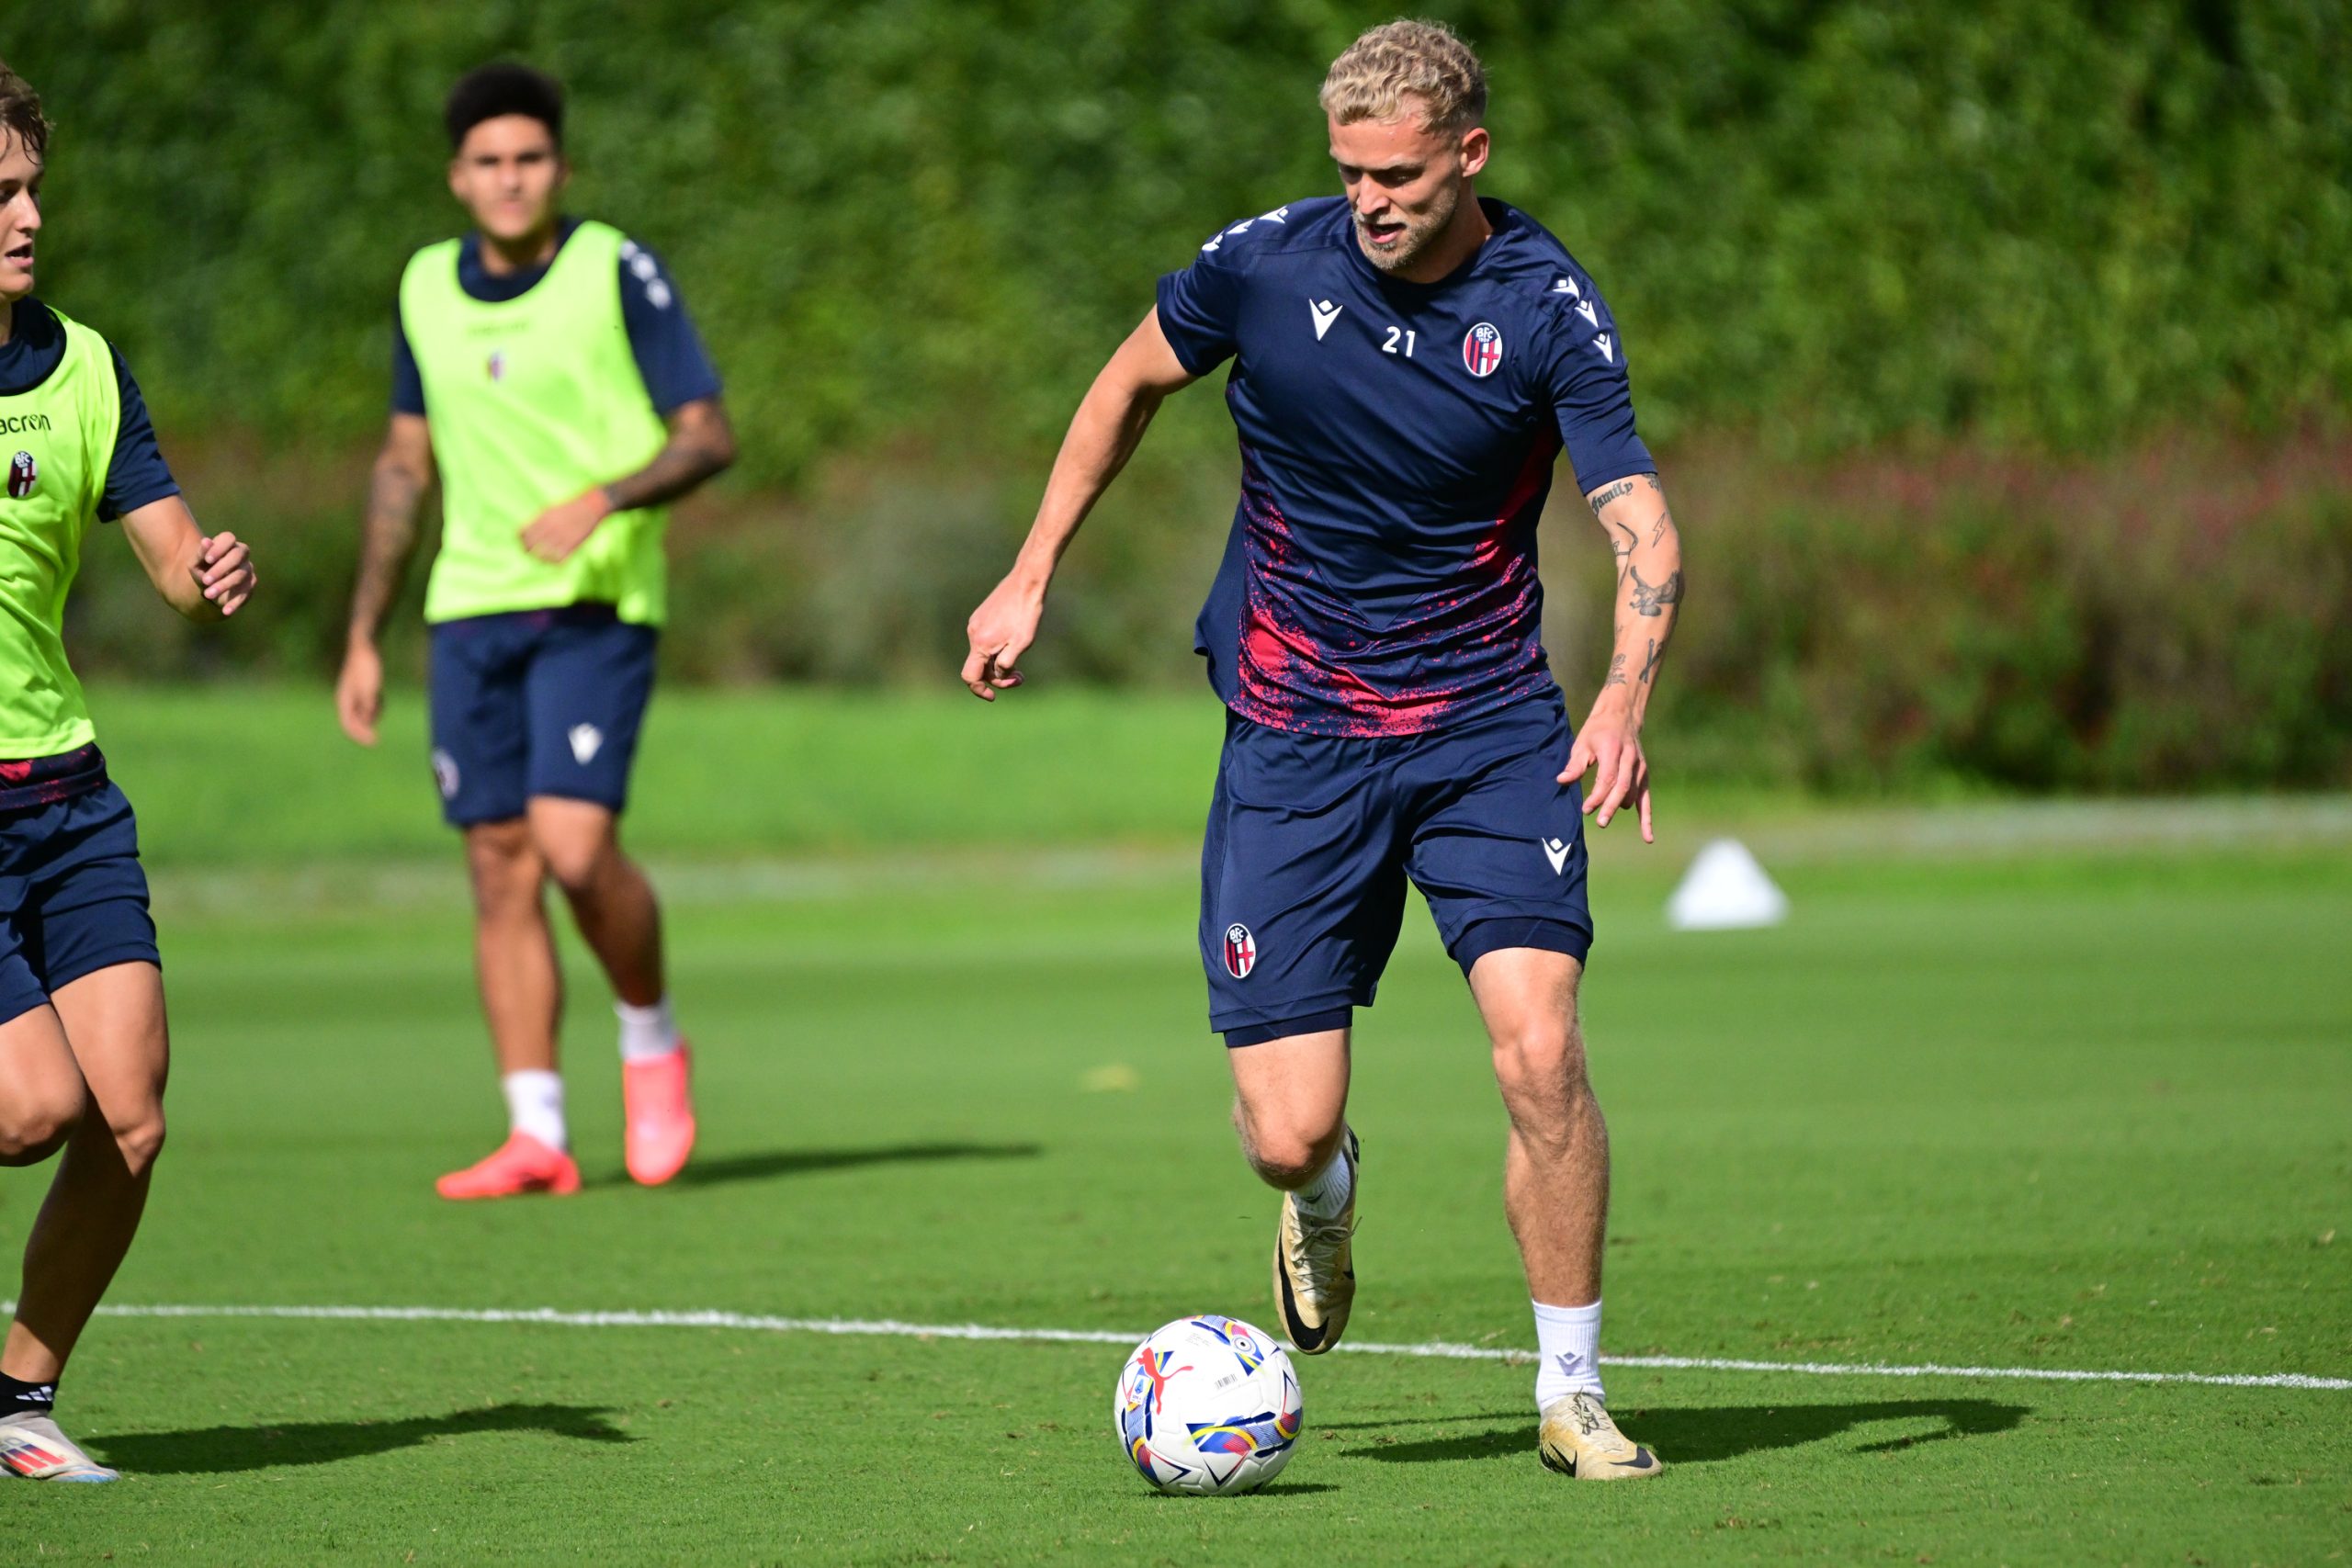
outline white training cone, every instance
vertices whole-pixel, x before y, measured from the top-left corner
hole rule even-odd
[[[1740,841],[1724,837],[1704,844],[1668,903],[1668,922],[1672,929],[1685,931],[1747,929],[1774,926],[1786,919],[1789,901],[1752,854]]]

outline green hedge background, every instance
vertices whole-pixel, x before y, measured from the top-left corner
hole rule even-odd
[[[1694,590],[1660,716],[1727,769],[1851,786],[1945,772],[2021,784],[2111,788],[2352,782],[2352,21],[2342,3],[1532,3],[1434,5],[1487,59],[1498,156],[1485,188],[1532,209],[1596,272],[1625,327],[1642,419],[1684,519]],[[499,54],[534,59],[571,84],[576,209],[610,218],[665,254],[727,376],[746,460],[683,522],[674,673],[713,679],[933,680],[1027,514],[1067,412],[1108,349],[1217,223],[1333,186],[1312,96],[1329,58],[1388,8],[1312,0],[791,3],[382,5],[89,1],[12,11],[0,51],[43,90],[55,120],[43,293],[110,333],[132,362],[201,513],[258,536],[272,576],[249,627],[204,649],[154,619],[119,552],[96,547],[75,639],[89,665],[148,673],[318,670],[336,645],[368,448],[382,419],[391,287],[410,249],[455,230],[437,106],[458,71]],[[1212,391],[1180,399],[1072,560],[1040,671],[1114,682],[1189,679],[1185,626],[1230,511],[1231,440]],[[1558,662],[1583,679],[1607,559],[1565,499],[1549,533]]]

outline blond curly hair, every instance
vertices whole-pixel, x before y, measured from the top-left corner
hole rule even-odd
[[[1401,18],[1365,31],[1333,62],[1318,96],[1325,112],[1340,124],[1396,119],[1415,109],[1427,130],[1455,133],[1481,124],[1488,95],[1483,66],[1469,47],[1442,23]]]

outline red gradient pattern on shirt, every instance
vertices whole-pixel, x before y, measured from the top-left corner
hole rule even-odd
[[[1550,685],[1540,638],[1541,596],[1533,550],[1535,527],[1560,439],[1547,428],[1533,440],[1504,504],[1446,583],[1378,626],[1330,584],[1275,502],[1271,485],[1245,447],[1242,483],[1246,577],[1233,708],[1251,721],[1289,731],[1363,738],[1413,735],[1491,712]]]

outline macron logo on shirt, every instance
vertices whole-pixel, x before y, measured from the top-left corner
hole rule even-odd
[[[1329,300],[1317,301],[1310,297],[1309,303],[1314,323],[1316,337],[1318,342],[1322,341],[1331,325],[1344,308]]]

